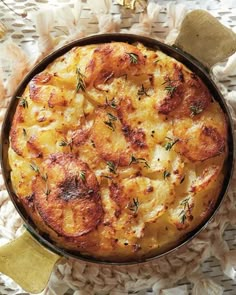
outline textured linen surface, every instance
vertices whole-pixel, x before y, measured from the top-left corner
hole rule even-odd
[[[151,36],[172,45],[178,34],[182,20],[189,10],[197,8],[207,9],[236,31],[236,25],[227,21],[224,17],[226,11],[232,11],[236,19],[236,1],[150,1],[145,12],[142,12],[142,5],[138,5],[136,13],[129,12],[108,0],[94,1],[90,0],[82,1],[40,1],[49,3],[39,7],[36,0],[31,0],[32,7],[38,10],[28,8],[26,23],[34,24],[32,33],[38,37],[20,45],[12,34],[12,40],[7,33],[0,45],[0,121],[2,122],[7,105],[18,84],[26,73],[41,59],[53,50],[71,41],[92,34],[91,26],[86,26],[82,14],[87,13],[86,18],[91,18],[93,23],[97,28],[97,33],[114,32],[129,32],[141,35]],[[227,196],[219,211],[211,223],[195,238],[189,243],[177,251],[162,258],[148,263],[134,266],[110,266],[90,264],[72,259],[62,259],[55,268],[46,289],[41,294],[47,295],[51,294],[60,295],[65,294],[83,295],[98,294],[123,295],[133,293],[141,295],[147,294],[182,295],[190,294],[190,288],[187,280],[191,283],[192,295],[218,295],[223,294],[223,287],[202,272],[201,264],[214,255],[219,262],[223,273],[232,280],[236,280],[236,249],[231,249],[223,237],[224,233],[228,226],[236,227],[236,175],[235,173]],[[2,177],[0,177],[0,245],[8,242],[20,235],[22,231],[22,221],[11,202],[5,189]],[[236,68],[236,53],[224,63],[215,66],[212,70],[212,76],[223,94],[230,109],[235,125],[236,119],[234,111],[236,107],[236,89],[228,85],[235,80]],[[0,294],[26,294],[22,289],[6,276],[0,274]],[[186,284],[178,285],[181,279],[185,279]],[[126,23],[127,17],[133,21]],[[13,6],[15,1],[9,1]],[[229,294],[236,294],[234,290]]]

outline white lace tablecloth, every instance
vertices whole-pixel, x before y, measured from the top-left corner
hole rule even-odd
[[[171,28],[178,29],[179,13],[198,8],[206,9],[227,26],[232,28],[236,33],[236,0],[197,0],[172,1],[158,0],[153,1],[153,6],[149,6],[148,19],[147,24],[138,10],[135,14],[132,10],[127,10],[114,3],[104,14],[96,9],[98,2],[108,3],[110,1],[96,0],[85,1],[63,0],[6,0],[0,2],[0,20],[7,28],[7,35],[0,40],[0,78],[3,78],[8,89],[7,98],[1,101],[0,110],[0,119],[2,119],[8,99],[18,82],[16,77],[11,77],[10,84],[6,84],[13,68],[4,57],[7,48],[6,41],[10,39],[24,50],[30,54],[30,64],[41,49],[41,56],[63,43],[67,39],[72,39],[86,35],[102,32],[129,30],[132,26],[132,32],[138,32],[143,31],[147,33],[152,29],[152,37],[164,40]],[[71,294],[81,295],[98,294],[122,295],[130,293],[143,294],[184,295],[188,294],[203,295],[236,295],[236,221],[234,217],[236,198],[233,191],[223,208],[209,227],[212,231],[216,229],[215,239],[223,233],[224,240],[217,243],[212,242],[213,248],[202,245],[202,240],[212,239],[213,235],[206,231],[201,234],[200,239],[195,239],[188,248],[184,248],[176,254],[176,259],[172,257],[145,266],[138,266],[125,269],[93,266],[71,260],[63,262],[55,271],[47,289],[42,294],[52,295]],[[4,244],[19,234],[21,222],[7,196],[0,178],[0,244]],[[224,95],[226,95],[232,107],[236,107],[236,62],[234,61],[225,68],[220,66],[214,71],[217,82]],[[0,294],[26,294],[14,283],[4,276],[0,276]],[[53,26],[51,16],[43,18],[44,26],[39,29],[33,15],[44,8],[46,15],[49,9],[58,9],[57,22]],[[201,263],[201,270],[203,274],[196,272],[186,280],[184,276],[187,271],[187,263],[194,260],[192,267],[198,268]],[[71,19],[70,11],[73,7],[82,12]],[[79,21],[80,30],[76,30],[73,21]],[[51,38],[43,37],[51,30]],[[228,250],[231,250],[231,255],[227,256]],[[200,253],[198,262],[196,253]],[[90,13],[94,6],[95,13]],[[181,264],[186,264],[184,271]],[[7,219],[14,214],[15,218]],[[41,33],[41,40],[37,39]],[[167,3],[172,2],[172,7]],[[159,4],[158,9],[154,4]],[[175,4],[180,4],[177,9]],[[181,286],[178,290],[175,286]],[[68,14],[63,16],[63,12]],[[62,37],[63,33],[67,37]],[[226,261],[230,257],[231,261]],[[21,66],[16,64],[14,67]],[[183,275],[179,272],[183,271]],[[150,287],[150,291],[146,288]]]

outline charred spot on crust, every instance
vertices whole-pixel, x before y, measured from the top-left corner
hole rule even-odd
[[[59,194],[59,198],[60,198],[65,201],[67,201],[79,198],[90,198],[92,193],[94,192],[93,189],[89,188],[86,183],[86,182],[80,179],[78,174],[74,176],[66,178],[63,182],[58,185],[60,191]]]
[[[74,154],[67,154],[59,153],[54,155],[54,158],[50,157],[43,164],[40,171],[47,174],[47,180],[42,179],[41,175],[37,175],[33,182],[32,187],[35,196],[34,203],[39,214],[47,225],[57,233],[63,237],[72,238],[80,237],[96,229],[97,225],[101,222],[104,214],[102,207],[98,183],[95,175],[89,168],[87,164],[75,158]]]

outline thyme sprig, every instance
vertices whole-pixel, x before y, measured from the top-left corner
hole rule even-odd
[[[19,105],[23,107],[24,108],[28,108],[28,102],[26,98],[19,97],[17,97],[21,99],[20,100]]]
[[[173,94],[177,87],[175,86],[169,85],[165,87],[165,89],[170,96],[172,96],[172,94]]]
[[[191,105],[190,106],[189,108],[191,112],[190,116],[191,115],[192,117],[197,115],[201,113],[203,110],[203,109],[200,103],[196,103]]]
[[[189,205],[190,198],[188,197],[181,201],[180,205],[184,207],[183,208],[179,214],[180,220],[181,223],[184,224],[186,219],[187,219],[187,213],[191,213],[190,203]]]
[[[86,179],[86,172],[83,170],[82,170],[79,175],[80,178],[84,183]]]
[[[73,146],[72,145],[73,143],[71,139],[71,141],[61,140],[60,142],[59,140],[59,144],[58,142],[59,146],[64,147],[69,146],[71,151],[72,151]]]
[[[139,202],[138,198],[133,198],[132,203],[131,201],[128,205],[128,208],[131,212],[132,210],[135,215],[138,211],[140,203]]]
[[[171,174],[169,171],[165,170],[163,174],[164,179],[168,178]]]
[[[134,164],[143,163],[144,165],[144,167],[149,168],[150,168],[150,167],[146,159],[144,158],[137,158],[133,155],[131,155],[131,159],[130,160],[129,165]]]
[[[187,218],[185,210],[182,210],[179,215],[180,219],[180,221],[183,225],[185,222],[185,221]]]
[[[23,131],[22,129],[24,137],[28,136],[27,135],[27,132],[25,128],[23,128]]]
[[[30,163],[30,168],[35,172],[39,174],[40,174],[40,171],[38,166],[34,163]]]
[[[47,183],[46,182],[46,185],[45,194],[47,198],[48,196],[51,192],[51,190],[49,188]]]
[[[178,138],[174,140],[168,137],[165,137],[170,140],[170,141],[165,144],[165,149],[168,151],[170,151],[172,148],[179,140]]]
[[[81,73],[80,69],[77,68],[76,71],[77,77],[77,81],[76,92],[78,92],[80,90],[85,91],[86,89],[86,88],[84,80],[85,76]]]
[[[108,161],[106,162],[108,167],[109,171],[110,172],[114,174],[118,173],[117,172],[117,167],[114,162],[110,161]]]
[[[177,87],[178,86],[174,85],[174,81],[175,82],[179,80],[172,80],[168,77],[164,80],[166,81],[161,84],[164,85],[166,84],[165,89],[167,91],[168,95],[172,96],[175,91]]]
[[[41,173],[41,178],[46,182],[48,180],[48,176],[46,172],[43,176]]]
[[[104,121],[104,125],[105,124],[113,131],[115,131],[115,126],[114,122],[117,121],[117,117],[110,113],[107,113],[108,119],[108,121]]]
[[[39,166],[38,168],[37,164],[33,163],[30,163],[30,166],[32,170],[38,174],[45,183],[46,187],[45,186],[45,190],[44,192],[46,196],[46,200],[51,191],[48,186],[48,175],[47,173],[43,174],[40,171]]]
[[[138,91],[138,95],[141,96],[145,96],[143,95],[148,96],[149,96],[147,92],[148,91],[147,87],[146,89],[142,83],[142,85],[141,87]]]
[[[106,104],[105,105],[115,109],[117,106],[117,105],[116,101],[114,97],[109,101],[106,96]]]
[[[134,53],[130,52],[132,53],[126,53],[129,55],[130,61],[131,63],[136,64],[138,63],[138,55]]]

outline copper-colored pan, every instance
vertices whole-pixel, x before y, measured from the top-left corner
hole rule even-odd
[[[107,34],[88,37],[75,41],[65,46],[51,54],[34,67],[32,71],[26,76],[19,86],[12,98],[8,108],[2,128],[0,153],[1,157],[2,172],[8,192],[15,207],[23,219],[27,230],[23,236],[0,249],[0,271],[10,276],[17,282],[22,285],[23,288],[32,292],[39,292],[45,285],[55,262],[63,256],[69,257],[73,257],[80,260],[85,260],[96,263],[107,263],[112,264],[112,262],[100,261],[90,257],[86,257],[76,253],[55,246],[51,240],[46,236],[40,233],[19,201],[13,190],[10,178],[10,170],[8,158],[9,136],[12,121],[18,101],[16,97],[21,96],[26,86],[35,75],[42,71],[54,60],[76,46],[117,41],[133,43],[138,41],[151,48],[158,49],[170,56],[181,62],[202,79],[210,91],[215,100],[218,101],[228,121],[228,146],[229,150],[225,165],[227,166],[226,173],[224,179],[223,185],[214,209],[209,217],[203,222],[193,231],[187,235],[182,242],[175,245],[164,252],[150,258],[139,261],[125,262],[128,263],[138,263],[147,261],[159,257],[177,249],[191,240],[206,226],[218,210],[227,191],[233,171],[233,153],[234,149],[233,130],[233,126],[229,111],[223,97],[210,77],[209,72],[197,61],[191,56],[178,49],[149,38],[127,34]],[[12,260],[22,259],[12,267],[8,266],[13,263]],[[31,272],[26,278],[25,272]],[[34,282],[33,286],[29,282],[30,280]],[[42,279],[42,273],[45,275]]]

